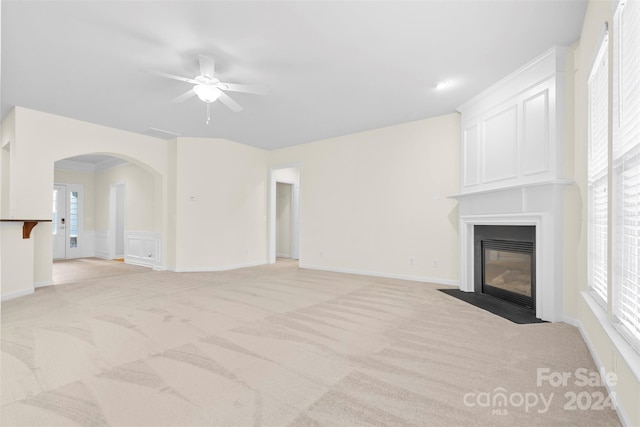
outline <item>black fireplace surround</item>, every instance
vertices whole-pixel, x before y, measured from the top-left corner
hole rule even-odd
[[[487,294],[535,311],[535,263],[535,226],[487,225],[474,225],[474,292],[480,294]]]

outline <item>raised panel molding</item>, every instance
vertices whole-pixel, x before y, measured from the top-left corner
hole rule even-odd
[[[516,178],[518,174],[517,163],[518,165],[518,110],[517,105],[513,105],[483,120],[482,149],[482,183],[488,183]]]
[[[98,258],[106,259],[110,259],[109,255],[108,246],[108,241],[109,235],[108,231],[102,230],[96,230],[95,233],[94,245],[95,249],[94,256]]]
[[[479,156],[480,152],[479,143],[479,126],[476,124],[463,131],[463,185],[466,187],[473,186],[479,184],[479,177],[480,173],[479,168]]]
[[[160,268],[161,264],[161,234],[152,232],[125,232],[125,262],[133,264],[155,268]]]
[[[563,163],[564,141],[563,136],[564,58],[565,48],[555,47],[469,101],[458,108],[462,121],[461,149],[462,153],[461,170],[462,193],[471,193],[523,185],[547,183],[563,179]]]
[[[549,103],[549,91],[546,87],[544,90],[523,101],[523,146],[522,173],[526,176],[545,173],[549,172],[549,157],[550,153],[549,146],[550,139],[549,118],[550,114]]]

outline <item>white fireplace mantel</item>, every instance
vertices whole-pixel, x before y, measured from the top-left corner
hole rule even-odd
[[[449,196],[459,201],[460,255],[460,290],[474,292],[474,225],[522,225],[535,226],[536,285],[535,300],[536,317],[549,321],[563,321],[562,231],[563,217],[562,201],[564,191],[572,182],[564,178],[564,57],[567,48],[553,47],[458,108],[461,114],[461,194]]]
[[[572,182],[564,180],[535,185],[451,196],[459,201],[460,263],[460,289],[467,292],[474,292],[474,225],[527,225],[536,227],[536,243],[535,247],[536,263],[536,317],[549,321],[563,321],[562,226],[562,202],[564,190]]]

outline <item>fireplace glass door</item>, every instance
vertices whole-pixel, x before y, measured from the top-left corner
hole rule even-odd
[[[492,240],[482,242],[482,292],[496,296],[523,306],[533,308],[533,288],[534,274],[533,246],[528,244]]]

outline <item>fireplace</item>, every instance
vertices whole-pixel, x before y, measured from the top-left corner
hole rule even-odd
[[[530,309],[535,310],[536,288],[535,226],[493,225],[474,225],[474,289],[476,293],[488,294]]]

